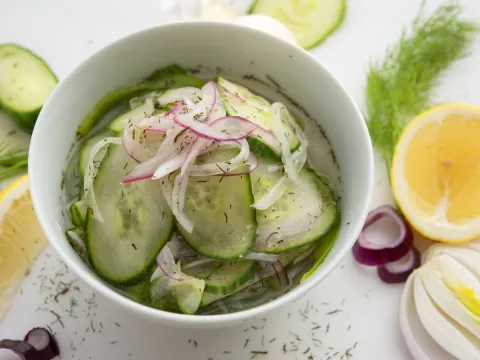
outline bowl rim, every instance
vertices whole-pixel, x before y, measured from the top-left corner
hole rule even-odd
[[[311,54],[302,48],[278,37],[262,31],[231,22],[190,20],[188,21],[173,22],[156,25],[127,34],[104,46],[85,59],[78,65],[63,79],[59,83],[50,95],[38,116],[38,120],[42,121],[45,111],[57,94],[63,91],[64,83],[83,69],[89,66],[92,61],[126,41],[131,41],[136,37],[152,31],[160,31],[160,29],[190,26],[200,26],[211,25],[230,28],[239,28],[243,31],[258,37],[266,37],[275,42],[281,42],[288,46],[292,52],[301,54],[315,61],[317,65],[337,88],[341,90],[345,99],[349,101],[356,114],[362,130],[359,135],[367,145],[365,148],[368,168],[366,174],[368,186],[361,216],[350,228],[352,233],[357,234],[341,247],[335,257],[327,264],[323,266],[304,282],[298,285],[290,291],[276,299],[252,308],[232,313],[216,315],[188,315],[169,312],[138,303],[115,291],[105,282],[95,276],[91,270],[87,271],[81,268],[77,261],[63,252],[53,232],[54,225],[41,209],[45,206],[37,201],[37,185],[34,167],[35,161],[40,152],[34,152],[41,142],[40,133],[34,129],[29,152],[29,156],[32,160],[28,166],[29,182],[33,206],[41,226],[49,242],[61,258],[73,272],[95,290],[107,298],[132,312],[151,318],[172,323],[181,323],[185,325],[217,325],[235,323],[248,320],[270,312],[296,300],[306,294],[323,280],[340,264],[352,247],[363,226],[368,213],[368,205],[373,191],[374,165],[373,150],[368,130],[358,106],[335,75],[322,63]]]

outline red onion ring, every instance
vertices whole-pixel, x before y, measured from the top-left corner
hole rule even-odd
[[[31,345],[24,341],[16,340],[12,340],[6,339],[0,341],[0,353],[6,352],[7,353],[9,352],[7,359],[16,360],[43,360],[43,358],[39,358],[37,350]],[[51,359],[50,357],[46,359]]]
[[[413,233],[409,225],[397,211],[392,207],[388,205],[384,205],[370,212],[364,225],[360,235],[352,249],[353,255],[356,261],[364,265],[374,266],[381,265],[399,260],[409,252],[412,246],[413,240]],[[397,239],[392,239],[391,243],[387,245],[383,245],[371,243],[365,236],[365,232],[373,223],[386,216],[393,218],[400,229],[400,234]]]
[[[387,283],[401,283],[405,282],[413,271],[420,266],[420,259],[421,257],[419,251],[413,246],[408,253],[403,257],[396,261],[384,264],[377,267],[377,273],[381,280]]]
[[[60,355],[59,347],[57,341],[47,329],[41,328],[34,328],[27,333],[23,340],[31,345],[37,350],[38,354],[38,359],[52,359]]]

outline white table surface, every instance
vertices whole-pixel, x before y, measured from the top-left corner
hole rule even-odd
[[[167,328],[130,314],[98,295],[65,267],[51,248],[47,248],[37,261],[5,319],[0,324],[0,338],[19,338],[34,326],[51,326],[59,341],[63,359],[99,360],[108,359],[168,360],[172,359],[250,359],[255,351],[268,351],[267,355],[257,355],[257,359],[347,359],[346,351],[351,348],[352,359],[398,360],[411,358],[400,334],[397,317],[399,300],[403,285],[383,285],[373,270],[358,267],[350,255],[332,275],[304,298],[280,312],[241,327],[209,331]],[[0,0],[0,42],[17,42],[40,54],[62,79],[83,60],[105,45],[126,34],[165,21],[160,0],[81,0]],[[312,51],[341,81],[363,110],[365,73],[369,60],[382,57],[385,47],[398,38],[404,25],[409,24],[419,9],[420,0],[350,0],[344,25],[322,45]],[[472,56],[460,62],[445,75],[438,87],[437,98],[439,102],[467,102],[480,105],[478,82],[480,78],[480,39],[475,42]],[[391,195],[382,163],[376,169],[375,193],[371,206],[391,202]],[[463,0],[468,17],[480,20],[480,0]],[[55,294],[72,281],[70,291],[55,298]],[[429,9],[440,4],[441,0],[429,0]],[[293,351],[292,341],[296,344],[299,350]],[[342,311],[328,315],[338,309]],[[285,343],[287,352],[282,351]]]

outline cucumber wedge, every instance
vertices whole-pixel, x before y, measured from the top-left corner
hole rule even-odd
[[[27,49],[15,44],[4,44],[0,46],[0,107],[10,114],[24,129],[32,131],[37,117],[46,100],[57,84],[57,78],[45,62],[40,58]]]
[[[204,80],[191,76],[185,75],[168,75],[151,81],[147,81],[130,87],[116,90],[104,96],[82,121],[77,130],[77,134],[82,137],[87,135],[100,121],[107,113],[116,107],[121,105],[128,101],[132,97],[144,94],[149,92],[156,91],[179,88],[189,86],[200,88],[206,83]]]
[[[292,184],[278,201],[266,210],[257,211],[258,231],[255,248],[256,252],[278,253],[305,245],[318,239],[329,231],[338,216],[338,209],[335,196],[326,179],[316,174],[313,170],[305,168],[299,173],[299,185]],[[279,173],[271,173],[263,166],[261,166],[251,174],[253,192],[256,199],[261,198],[278,180],[283,175]]]
[[[11,118],[4,111],[0,111],[0,165],[7,166],[16,164],[19,160],[27,159],[30,140],[30,135],[26,132]]]
[[[89,159],[91,150],[99,141],[107,137],[113,136],[114,132],[108,129],[105,129],[93,135],[84,141],[80,148],[79,165],[79,170],[83,178],[85,176],[85,172],[88,166]],[[101,162],[107,151],[109,147],[104,147],[96,154],[95,161]]]
[[[103,223],[93,217],[90,211],[87,212],[86,225],[86,244],[91,264],[97,273],[109,282],[124,285],[137,283],[150,273],[154,265],[157,254],[171,236],[174,218],[162,193],[159,182],[145,180],[123,185],[119,184],[126,172],[136,164],[126,153],[121,145],[110,145],[107,152],[100,166],[94,182],[94,189],[98,206],[104,219]]]
[[[84,228],[83,227],[84,225],[87,212],[87,204],[86,200],[79,200],[71,205],[69,210],[70,210],[71,219],[73,224],[76,226]]]
[[[266,99],[254,94],[244,87],[229,81],[219,76],[217,78],[218,88],[225,106],[228,115],[244,117],[268,130],[272,131],[272,112],[270,111],[271,105]],[[280,157],[281,148],[272,148],[263,142],[260,136],[250,136],[248,140],[251,150],[261,156],[270,159],[276,159]],[[284,123],[285,134],[290,147],[291,152],[295,151],[300,146],[300,141],[296,136],[293,128],[289,124]]]
[[[324,41],[326,37],[338,28],[342,23],[344,19],[346,10],[346,0],[264,0],[256,0],[249,10],[249,14],[262,14],[270,16],[280,21],[290,28],[297,40],[299,45],[306,49],[309,49],[318,45]]]
[[[253,202],[249,175],[227,177],[191,177],[187,188],[185,204],[185,212],[195,225],[193,232],[189,234],[179,223],[177,227],[187,243],[200,254],[213,259],[226,260],[237,260],[249,252],[254,245],[257,227],[255,211],[251,206]]]
[[[185,274],[205,280],[205,291],[216,294],[229,294],[253,278],[256,270],[256,262],[252,261],[239,261],[235,262],[213,262],[189,268],[187,267],[182,270]]]

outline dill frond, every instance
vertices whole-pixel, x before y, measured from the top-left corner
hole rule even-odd
[[[425,17],[423,4],[410,28],[404,30],[399,40],[393,47],[389,48],[383,61],[371,63],[368,70],[366,87],[367,103],[366,119],[373,144],[383,157],[389,172],[395,147],[404,127],[414,115],[424,111],[429,107],[432,91],[441,73],[457,60],[469,54],[468,49],[479,29],[476,23],[460,19],[463,9],[457,4],[447,4],[439,7],[429,17]]]

